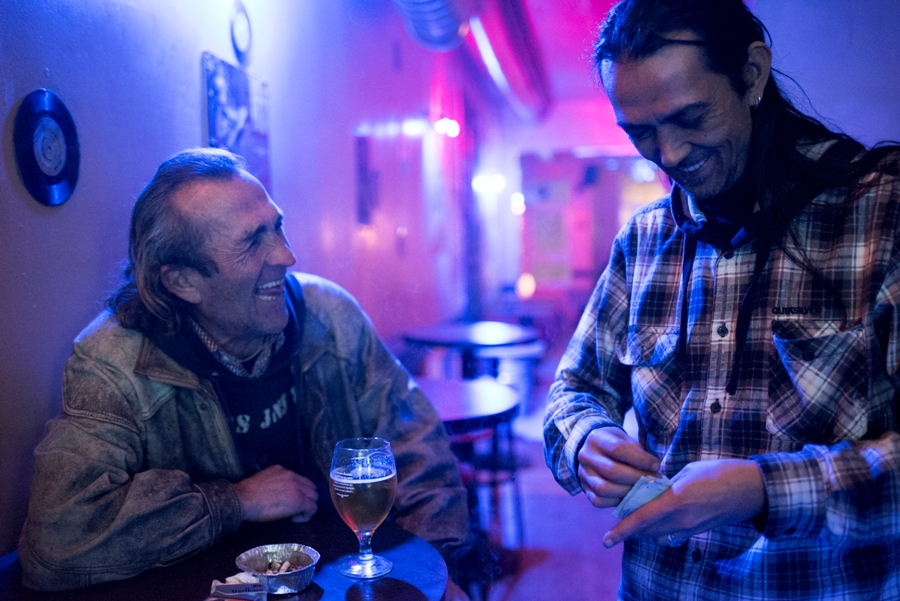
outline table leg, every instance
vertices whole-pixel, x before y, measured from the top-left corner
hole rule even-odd
[[[468,348],[464,348],[462,351],[462,379],[475,379],[479,376],[478,361],[474,349]]]

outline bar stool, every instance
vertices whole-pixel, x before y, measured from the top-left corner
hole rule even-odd
[[[417,380],[419,386],[435,407],[450,437],[452,447],[463,466],[463,475],[471,467],[468,487],[473,520],[482,530],[487,520],[489,529],[492,523],[499,524],[502,542],[503,526],[501,500],[501,487],[509,483],[511,490],[515,548],[520,550],[524,537],[524,524],[520,492],[517,479],[517,462],[514,450],[511,422],[520,410],[520,395],[510,387],[500,384],[489,376],[471,380],[434,379],[422,378]],[[477,489],[486,485],[490,491],[490,504],[486,515],[481,513]]]
[[[540,339],[526,343],[499,347],[480,348],[475,350],[475,357],[487,365],[487,373],[495,378],[500,383],[512,386],[519,392],[522,404],[522,412],[526,414],[530,413],[532,393],[535,379],[535,369],[546,352],[547,343]]]

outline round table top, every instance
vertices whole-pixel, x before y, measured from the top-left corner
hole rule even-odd
[[[411,329],[403,334],[404,338],[411,344],[463,348],[472,348],[502,346],[522,344],[533,342],[538,339],[538,332],[533,328],[497,321],[465,322],[440,323]]]
[[[449,434],[459,434],[494,427],[498,424],[512,419],[517,413],[520,402],[516,391],[487,377],[465,380],[417,378],[417,384],[435,408]]]
[[[35,591],[23,588],[17,576],[14,583],[2,583],[2,599],[73,601],[118,601],[125,598],[131,601],[203,601],[208,596],[213,579],[222,581],[239,571],[235,564],[237,555],[256,546],[276,543],[297,542],[309,545],[319,551],[321,555],[312,584],[301,592],[290,595],[269,596],[283,601],[343,601],[357,599],[371,601],[439,601],[445,592],[448,580],[447,567],[437,550],[425,540],[411,534],[393,522],[385,522],[374,532],[372,551],[391,560],[394,565],[392,572],[379,579],[368,581],[345,577],[337,571],[336,560],[343,555],[358,552],[357,539],[349,527],[344,524],[332,507],[322,506],[309,523],[297,524],[287,520],[263,523],[244,523],[237,532],[209,548],[167,567],[150,570],[127,580],[99,584],[87,588],[53,593]]]

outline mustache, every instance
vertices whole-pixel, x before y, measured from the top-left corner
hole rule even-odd
[[[694,154],[680,161],[677,165],[672,166],[668,166],[657,163],[660,169],[672,179],[676,180],[680,177],[686,177],[691,175],[694,170],[699,166],[709,159],[711,155],[705,154]]]

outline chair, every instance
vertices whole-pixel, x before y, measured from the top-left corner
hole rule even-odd
[[[502,488],[506,483],[511,490],[511,505],[513,533],[510,539],[514,541],[513,547],[519,551],[524,543],[524,522],[519,483],[517,477],[520,460],[515,453],[512,420],[498,423],[489,433],[487,439],[488,445],[475,443],[475,451],[471,460],[475,471],[476,486],[482,487],[487,486],[490,493],[490,502],[488,506],[488,529],[492,532],[499,530],[496,535],[499,546],[504,547],[504,534],[510,529],[504,529]]]
[[[519,411],[520,395],[513,389],[487,376],[471,380],[421,378],[417,380],[419,386],[435,407],[447,430],[453,451],[459,461],[461,474],[468,493],[471,526],[477,536],[485,539],[494,538],[495,546],[503,547],[503,517],[501,488],[507,484],[511,487],[515,550],[520,549],[523,544],[524,532],[520,494],[516,477],[517,464],[514,458],[511,422]],[[482,490],[488,493],[482,501]],[[499,536],[490,537],[498,530]]]
[[[498,347],[480,348],[475,351],[476,357],[484,367],[484,372],[493,377],[500,383],[509,385],[516,389],[520,395],[523,411],[526,415],[532,409],[530,405],[535,378],[535,368],[540,362],[546,352],[547,344],[544,340],[539,339],[529,343]]]

